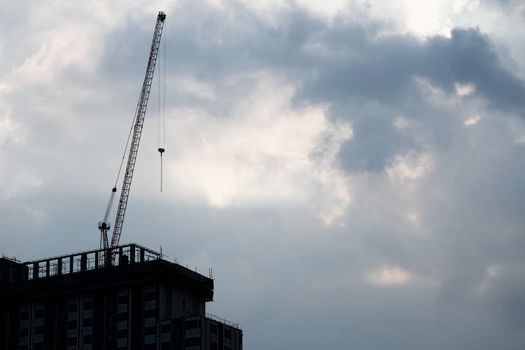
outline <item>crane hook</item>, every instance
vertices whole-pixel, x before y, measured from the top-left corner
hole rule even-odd
[[[165,149],[159,146],[158,151],[160,154],[160,192],[163,192],[163,154],[165,151]]]

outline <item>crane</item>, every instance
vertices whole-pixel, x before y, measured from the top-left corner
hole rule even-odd
[[[158,54],[166,15],[164,12],[159,12],[157,17],[147,66],[142,88],[136,109],[134,119],[134,123],[131,142],[129,146],[129,153],[121,190],[119,203],[113,229],[111,244],[108,240],[108,232],[110,229],[110,224],[108,218],[116,192],[116,183],[112,190],[111,195],[107,206],[103,220],[99,223],[98,227],[101,233],[101,243],[104,249],[110,249],[118,246],[122,230],[125,215],[134,171],[146,112]]]

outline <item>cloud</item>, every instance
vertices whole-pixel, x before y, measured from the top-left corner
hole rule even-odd
[[[232,1],[210,2],[181,1],[167,5],[167,151],[165,155],[166,192],[158,193],[159,163],[157,148],[158,89],[153,89],[122,238],[155,247],[162,245],[166,253],[202,271],[213,265],[216,278],[216,301],[209,310],[241,323],[246,329],[245,345],[253,349],[292,348],[420,349],[521,348],[523,343],[523,228],[524,116],[522,21],[501,19],[506,8],[472,2],[432,3],[418,19],[420,3],[339,2],[322,9],[297,2],[276,3]],[[97,246],[96,227],[111,188],[143,76],[157,3],[145,2],[98,4],[33,3],[26,9],[5,3],[1,26],[0,119],[0,218],[3,224],[2,247],[7,254],[29,259]],[[439,15],[425,26],[424,19],[436,9]],[[26,241],[42,242],[38,250]]]
[[[386,266],[374,270],[369,272],[366,276],[367,282],[375,286],[382,287],[388,287],[401,285],[405,284],[410,281],[411,277],[410,273],[404,269],[400,267],[396,266]]]
[[[464,121],[465,126],[470,127],[468,126],[472,126],[478,123],[481,119],[480,117],[476,115],[477,116],[472,116],[468,118]]]
[[[410,154],[396,156],[391,165],[385,169],[387,175],[392,178],[396,178],[402,180],[406,179],[410,180],[414,180],[424,176],[427,172],[431,170],[433,161],[431,154],[427,153],[416,154],[414,153],[408,153]]]
[[[475,91],[475,86],[472,84],[462,84],[456,83],[455,85],[456,93],[461,97],[467,96],[471,94]]]
[[[262,72],[252,88],[242,95],[242,103],[236,103],[224,122],[205,111],[181,109],[171,111],[176,115],[183,115],[170,132],[176,141],[173,146],[179,155],[169,171],[169,176],[172,182],[171,187],[188,198],[201,196],[211,205],[217,207],[263,205],[303,205],[316,202],[313,209],[328,223],[343,214],[349,200],[347,184],[335,161],[340,145],[351,137],[352,131],[350,126],[344,123],[334,123],[328,119],[322,106],[311,106],[298,110],[291,108],[291,97],[296,89],[270,77],[270,73]],[[187,135],[181,138],[178,134]]]
[[[483,280],[479,286],[479,290],[482,294],[483,299],[493,304],[494,308],[498,313],[502,313],[510,326],[516,329],[523,329],[525,326],[525,317],[523,317],[523,310],[524,306],[522,300],[525,295],[524,272],[523,266],[511,264],[505,266],[497,265],[490,266],[486,269],[486,273]]]

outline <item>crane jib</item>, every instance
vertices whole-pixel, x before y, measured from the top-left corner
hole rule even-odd
[[[118,246],[122,230],[133,175],[141,136],[150,93],[161,40],[162,33],[166,16],[165,12],[159,12],[157,19],[152,41],[148,63],[144,80],[136,111],[135,122],[133,129],[133,135],[129,150],[128,159],[125,174],[122,185],[121,194],[116,216],[110,245],[109,245],[107,233],[104,238],[104,248],[112,248]]]

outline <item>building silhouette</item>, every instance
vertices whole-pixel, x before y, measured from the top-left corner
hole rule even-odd
[[[206,303],[213,300],[214,283],[212,279],[180,265],[163,259],[159,253],[136,244],[130,244],[106,250],[100,249],[24,263],[8,258],[0,258],[0,349],[36,350],[41,349],[119,349],[242,350],[242,330],[235,324],[206,313]]]

